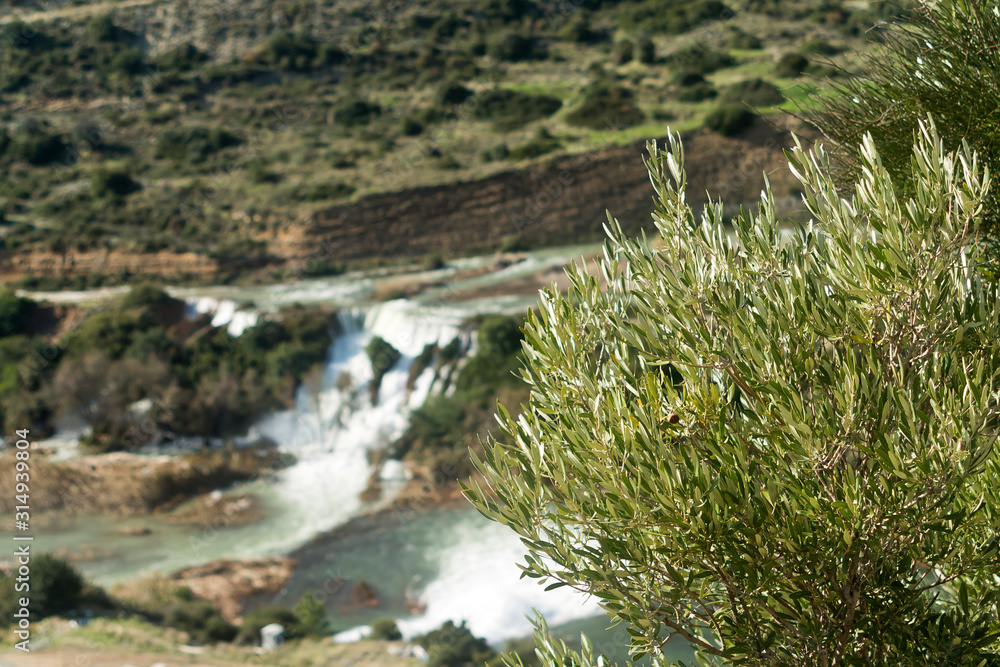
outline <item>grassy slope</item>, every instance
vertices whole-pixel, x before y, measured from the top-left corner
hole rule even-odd
[[[227,44],[199,44],[209,59],[179,67],[169,66],[163,55],[178,42],[157,42],[155,25],[147,25],[147,45],[121,29],[109,40],[95,40],[93,25],[107,5],[73,7],[36,17],[31,29],[54,41],[19,79],[16,63],[27,66],[29,55],[12,48],[0,55],[8,73],[0,85],[0,124],[16,143],[27,121],[36,120],[45,136],[61,136],[74,157],[38,166],[0,155],[0,211],[6,211],[6,247],[63,251],[111,246],[133,251],[168,250],[241,257],[264,252],[264,242],[280,228],[300,223],[313,211],[367,193],[476,178],[549,157],[664,134],[667,128],[697,128],[717,101],[679,101],[675,77],[698,42],[732,57],[735,64],[705,75],[717,91],[746,78],[768,77],[795,100],[798,80],[775,77],[772,65],[781,54],[800,48],[807,39],[818,37],[848,49],[866,49],[865,37],[852,34],[850,7],[836,21],[812,10],[820,1],[783,2],[780,17],[740,10],[731,20],[708,22],[680,35],[661,34],[642,26],[622,29],[622,8],[608,7],[591,13],[590,29],[601,38],[583,44],[566,38],[566,27],[579,20],[584,10],[483,25],[478,15],[462,15],[453,35],[427,26],[448,11],[469,5],[440,0],[395,4],[389,21],[373,7],[319,3],[334,12],[321,27],[259,18],[255,38]],[[549,117],[506,128],[476,117],[476,104],[439,104],[434,99],[444,79],[452,79],[476,93],[497,86],[532,94],[554,95],[562,100],[562,109]],[[608,130],[618,113],[598,112],[593,128],[570,121],[594,81],[628,90],[645,120]],[[345,49],[350,59],[336,64],[268,59],[268,35],[299,28],[310,31],[319,44]],[[242,144],[205,149],[193,157],[163,156],[164,136],[193,128],[221,128]],[[488,45],[506,33],[531,34],[548,53],[545,58],[511,62],[498,59]],[[615,64],[616,45],[624,39],[636,43],[648,32],[658,53],[654,62]],[[140,191],[100,195],[94,175],[99,170],[128,173]],[[337,112],[353,97],[380,106],[381,114],[349,126]],[[730,49],[736,27],[761,39],[762,49]],[[123,2],[111,17],[117,26],[133,25],[136,8]],[[405,118],[419,121],[424,131],[413,137],[402,131]],[[488,160],[486,154],[503,143],[515,156]],[[102,145],[93,147],[82,129],[98,127]],[[517,148],[525,149],[549,150],[543,155],[517,160]],[[476,42],[486,40],[487,55],[477,55]],[[834,56],[835,61],[850,67],[853,56]],[[378,39],[358,38],[373,29]]]
[[[109,665],[164,663],[192,667],[226,667],[251,664],[264,664],[276,667],[297,667],[307,665],[329,665],[333,667],[362,664],[372,667],[405,667],[421,664],[416,660],[392,656],[387,652],[388,642],[367,641],[350,644],[335,644],[319,640],[302,640],[288,643],[278,650],[265,656],[258,656],[252,649],[221,644],[206,649],[195,656],[178,648],[184,643],[183,633],[136,620],[101,619],[95,620],[86,627],[71,629],[63,619],[48,619],[33,627],[32,651],[29,655],[14,649],[7,635],[0,645],[0,664],[22,667],[53,667],[70,664]]]

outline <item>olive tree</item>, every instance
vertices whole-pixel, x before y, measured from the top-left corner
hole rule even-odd
[[[722,203],[710,203],[697,217],[685,201],[684,157],[679,138],[672,136],[665,151],[652,142],[647,162],[656,200],[657,241],[625,239],[614,219],[597,276],[573,264],[568,294],[547,290],[525,324],[523,378],[531,386],[530,403],[516,420],[502,405],[497,419],[510,444],[491,441],[466,492],[480,512],[516,531],[526,547],[523,575],[590,593],[631,636],[631,651],[667,664],[660,648],[673,636],[686,638],[704,665],[1000,665],[1000,549],[1000,455],[995,449],[1000,361],[1000,301],[997,287],[980,276],[982,249],[975,230],[991,178],[968,148],[948,154],[932,123],[924,123],[912,152],[912,197],[901,200],[869,136],[860,149],[860,177],[850,199],[839,195],[824,148],[788,152],[790,167],[803,184],[811,223],[788,231],[777,222],[769,190],[757,210],[725,223]],[[592,650],[571,652],[540,629],[540,659],[549,666],[597,664]]]
[[[888,170],[904,193],[909,189],[911,147],[920,122],[930,113],[936,119],[943,140],[950,150],[958,149],[965,140],[979,153],[980,160],[994,172],[1000,169],[1000,134],[996,129],[1000,119],[1000,4],[994,0],[920,0],[903,13],[904,21],[884,25],[880,31],[882,45],[868,54],[857,72],[847,73],[842,83],[830,82],[836,94],[827,96],[816,89],[810,97],[816,104],[805,116],[842,149],[838,161],[846,184],[858,178],[861,161],[858,150],[862,137],[870,132]],[[1000,252],[1000,188],[986,195],[984,229]]]

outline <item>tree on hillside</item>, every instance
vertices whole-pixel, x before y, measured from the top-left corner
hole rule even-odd
[[[532,387],[530,404],[517,421],[501,405],[498,419],[510,445],[491,442],[478,466],[484,478],[465,489],[481,513],[516,530],[527,549],[525,575],[594,594],[612,619],[629,629],[632,653],[656,655],[669,638],[682,636],[696,648],[702,665],[1000,665],[1000,455],[995,448],[1000,382],[1000,289],[983,278],[975,227],[990,181],[970,149],[948,154],[933,124],[926,124],[912,153],[912,198],[901,199],[870,137],[859,150],[861,177],[851,198],[842,199],[830,174],[830,157],[823,148],[789,152],[790,165],[806,189],[805,202],[814,221],[786,235],[777,222],[769,191],[755,216],[745,212],[726,226],[720,201],[696,217],[685,201],[684,155],[676,135],[665,152],[651,143],[648,167],[656,193],[658,242],[628,240],[613,221],[599,277],[573,266],[569,295],[547,290],[525,324],[524,378]],[[593,665],[595,656],[568,652],[541,630],[543,665]]]
[[[935,120],[948,150],[957,150],[966,140],[993,174],[1000,170],[1000,78],[1000,15],[996,3],[965,0],[922,0],[905,13],[906,21],[892,24],[883,32],[884,46],[866,56],[859,73],[832,87],[838,95],[812,94],[817,106],[805,115],[828,137],[844,149],[841,156],[842,184],[852,184],[858,177],[863,163],[858,148],[864,135],[870,133],[886,168],[903,193],[913,193],[910,164],[911,146],[921,121],[930,114]],[[994,188],[985,197],[985,230],[996,246],[1000,237],[1000,188]]]

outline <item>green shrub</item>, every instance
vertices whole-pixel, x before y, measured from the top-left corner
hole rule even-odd
[[[509,157],[512,160],[518,160],[531,159],[543,155],[561,148],[561,142],[550,134],[545,128],[539,128],[533,139],[510,150]]]
[[[155,147],[155,154],[157,158],[194,163],[198,163],[213,154],[226,148],[242,144],[242,139],[227,130],[218,127],[186,126],[175,128],[169,128],[161,131],[156,140]]]
[[[710,82],[702,81],[702,82],[687,86],[682,87],[676,92],[674,96],[677,101],[688,102],[698,102],[716,97],[718,92]]]
[[[410,116],[406,116],[401,120],[400,129],[401,133],[405,136],[419,136],[424,130],[424,126],[414,118]]]
[[[786,100],[778,88],[774,84],[764,80],[757,78],[742,81],[731,85],[725,88],[720,99],[720,104],[742,104],[754,107],[768,107],[780,104]]]
[[[123,307],[128,308],[135,308],[165,304],[174,300],[167,292],[157,285],[146,282],[142,282],[132,286],[127,294],[123,297],[121,302]]]
[[[513,62],[536,59],[544,59],[548,54],[538,41],[531,37],[526,37],[515,31],[511,30],[502,32],[494,36],[488,43],[486,52],[492,58],[498,61]]]
[[[203,600],[177,601],[163,610],[162,625],[186,632],[197,641],[202,643],[225,642],[232,641],[237,635],[238,629],[222,617],[209,601]]]
[[[348,128],[365,125],[381,114],[381,106],[358,98],[348,98],[341,101],[337,106],[334,112],[334,120],[339,124]]]
[[[501,161],[507,159],[510,154],[510,150],[506,143],[502,142],[489,149],[487,149],[480,154],[480,159],[484,162]]]
[[[714,131],[725,136],[736,136],[752,125],[757,115],[745,106],[733,104],[722,104],[705,117],[705,126]]]
[[[775,76],[782,78],[795,78],[802,74],[810,64],[808,58],[800,53],[792,52],[783,55],[775,65],[773,69]]]
[[[4,287],[0,289],[0,338],[11,336],[24,332],[28,321],[28,315],[35,309],[37,304],[29,299],[19,296],[11,289]]]
[[[565,115],[566,121],[573,125],[596,129],[609,129],[613,131],[642,123],[645,119],[644,113],[635,105],[633,92],[618,85],[595,82],[587,88],[581,101]]]
[[[465,667],[469,665],[480,665],[494,657],[495,653],[484,639],[476,637],[468,629],[463,621],[461,625],[457,626],[451,621],[446,621],[441,627],[415,639],[416,642],[428,651],[428,667]]]
[[[296,195],[299,200],[308,202],[332,200],[348,197],[355,192],[356,188],[352,185],[340,182],[330,182],[306,186],[298,189]]]
[[[479,119],[491,121],[498,131],[506,131],[519,128],[533,121],[549,117],[561,108],[562,102],[557,97],[541,94],[531,94],[508,89],[494,88],[477,94],[470,103],[473,109],[473,116]]]
[[[615,62],[619,65],[623,65],[632,61],[634,57],[634,47],[632,42],[628,40],[622,40],[615,45]]]
[[[763,45],[761,41],[758,37],[749,34],[738,29],[734,29],[728,38],[727,43],[728,48],[735,49],[752,50],[761,49]]]
[[[843,51],[842,47],[835,46],[825,40],[818,38],[812,38],[803,42],[799,48],[799,52],[803,54],[814,54],[828,56],[837,55]]]
[[[640,2],[621,3],[618,22],[625,30],[641,30],[652,33],[679,34],[686,32],[706,22],[721,19],[731,15],[731,10],[723,3],[718,0],[697,0],[693,2],[685,0],[644,0]]]
[[[163,71],[181,72],[190,70],[194,68],[207,60],[207,56],[194,45],[189,42],[185,42],[168,50],[155,59],[155,64],[157,68]]]
[[[114,23],[110,14],[99,14],[91,17],[86,24],[86,31],[88,39],[93,43],[112,42],[116,40],[118,30]]]
[[[31,593],[30,598],[33,617],[39,619],[69,611],[77,607],[86,586],[83,577],[67,560],[43,553],[31,558]]]
[[[379,336],[374,336],[366,346],[366,353],[370,361],[373,376],[370,385],[370,392],[373,404],[377,399],[379,388],[384,375],[392,369],[402,356],[400,352],[389,343]]]
[[[144,63],[141,52],[138,48],[130,47],[117,53],[112,57],[106,70],[109,74],[128,75],[133,75],[143,71]]]
[[[606,36],[601,32],[595,31],[592,26],[592,17],[590,12],[585,9],[577,9],[570,17],[565,26],[560,30],[559,35],[562,40],[574,43],[583,44],[587,44],[600,41]]]
[[[440,269],[445,267],[446,264],[440,252],[432,252],[422,256],[420,263],[420,268],[425,271],[431,271]]]
[[[394,618],[380,618],[373,620],[370,626],[371,630],[369,637],[376,640],[397,641],[402,639],[402,635]]]
[[[460,83],[451,81],[443,83],[437,90],[435,94],[435,104],[440,107],[452,106],[464,103],[467,99],[473,95],[471,91]]]
[[[259,643],[260,629],[275,622],[283,626],[285,639],[294,639],[302,636],[299,618],[291,609],[277,605],[265,605],[245,615],[243,621],[235,638],[236,643],[246,645],[254,645]]]
[[[345,52],[335,46],[320,43],[304,33],[279,33],[273,35],[266,41],[259,54],[259,59],[276,69],[288,71],[308,71],[318,66],[338,63],[343,61],[346,56]]]
[[[447,171],[461,169],[463,166],[459,160],[450,154],[444,154],[438,157],[434,165],[436,169]]]
[[[483,318],[478,329],[477,340],[480,351],[476,354],[491,358],[505,358],[520,351],[523,338],[520,318],[507,315],[490,315]]]
[[[66,157],[67,145],[61,135],[51,134],[40,128],[32,128],[32,129],[16,136],[7,148],[7,154],[15,160],[37,166],[49,165]]]
[[[115,199],[120,199],[142,188],[140,184],[131,178],[125,170],[118,168],[107,170],[99,167],[91,177],[90,190],[91,196],[98,199],[108,198]]]
[[[696,42],[683,49],[673,52],[666,58],[666,62],[676,70],[681,71],[698,73],[704,75],[733,65],[736,63],[728,53],[720,52],[701,42]]]
[[[656,60],[656,48],[654,42],[648,37],[643,37],[638,42],[638,59],[641,64],[653,64]]]
[[[298,626],[303,636],[312,637],[328,637],[331,633],[325,608],[316,598],[312,592],[306,592],[295,606],[293,611],[297,618]]]

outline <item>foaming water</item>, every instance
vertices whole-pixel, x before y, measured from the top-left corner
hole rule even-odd
[[[468,514],[454,526],[455,543],[442,548],[437,555],[440,574],[418,596],[427,606],[425,612],[417,618],[400,621],[400,629],[408,637],[428,632],[448,620],[465,621],[472,632],[495,644],[532,633],[532,625],[528,617],[533,609],[542,613],[551,625],[558,625],[602,613],[595,599],[565,587],[546,592],[537,580],[522,577],[517,563],[523,561],[525,550],[518,537],[507,527],[486,520],[477,514]]]
[[[422,405],[432,388],[433,368],[425,369],[409,387],[410,372],[415,358],[430,344],[444,345],[461,335],[459,319],[414,310],[414,304],[401,300],[380,305],[364,313],[358,310],[340,314],[341,333],[335,340],[319,391],[301,388],[295,409],[275,414],[259,423],[252,433],[272,439],[284,450],[295,455],[298,462],[282,472],[270,493],[283,508],[283,534],[275,537],[288,549],[321,532],[345,522],[362,510],[361,496],[373,471],[369,459],[370,452],[382,449],[401,436],[407,427],[411,410]],[[402,354],[399,360],[382,378],[376,402],[371,401],[372,365],[365,348],[373,337],[381,336]],[[390,502],[394,484],[383,485],[382,503]]]

